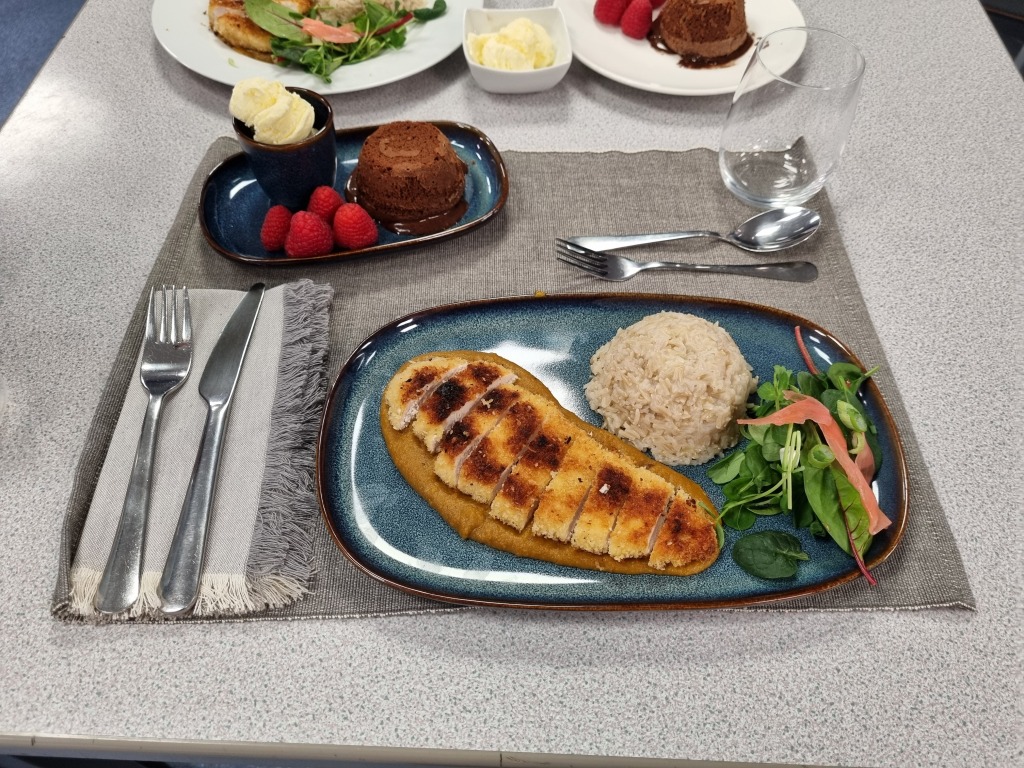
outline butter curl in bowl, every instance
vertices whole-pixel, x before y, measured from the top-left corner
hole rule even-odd
[[[472,76],[481,89],[494,93],[526,93],[544,91],[557,85],[567,72],[572,60],[571,46],[564,18],[560,9],[553,7],[528,9],[466,9],[464,17],[463,51]]]

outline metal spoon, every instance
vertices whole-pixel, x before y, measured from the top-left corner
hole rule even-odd
[[[791,206],[761,212],[742,223],[731,232],[724,234],[703,230],[635,235],[603,236],[583,236],[568,238],[568,242],[598,251],[610,250],[660,242],[698,237],[709,237],[721,240],[748,251],[762,253],[778,251],[794,246],[810,238],[819,228],[821,220],[817,212],[803,207]]]

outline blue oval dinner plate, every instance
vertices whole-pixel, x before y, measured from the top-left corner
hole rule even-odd
[[[439,121],[433,123],[450,141],[454,150],[468,166],[465,190],[466,211],[454,225],[438,233],[427,235],[398,235],[378,225],[379,242],[368,248],[337,251],[318,257],[289,258],[282,252],[268,252],[260,241],[260,227],[272,203],[256,182],[248,158],[241,152],[226,159],[211,171],[202,188],[199,209],[200,226],[207,241],[219,254],[236,261],[261,265],[276,264],[282,265],[345,259],[412,248],[463,234],[491,220],[504,206],[508,193],[507,171],[500,154],[488,137],[473,127],[459,123]],[[356,166],[364,140],[379,126],[336,130],[338,166],[335,188],[344,197],[346,183]]]
[[[818,325],[780,310],[737,301],[667,295],[591,294],[485,300],[442,307],[412,314],[381,328],[360,345],[339,374],[325,408],[317,452],[317,483],[325,522],[342,551],[363,571],[393,586],[429,598],[466,604],[565,609],[647,609],[733,607],[775,601],[821,592],[860,576],[855,562],[828,539],[816,539],[805,530],[795,532],[787,515],[759,518],[752,531],[782,529],[797,533],[810,557],[792,579],[764,580],[748,575],[732,561],[731,546],[741,534],[727,528],[724,551],[710,568],[694,576],[620,575],[563,566],[517,556],[459,537],[404,479],[390,458],[379,425],[381,392],[393,374],[408,359],[429,351],[465,349],[493,352],[515,362],[542,380],[563,406],[598,427],[602,419],[590,409],[582,390],[590,377],[589,359],[619,329],[659,311],[688,312],[719,324],[731,334],[760,381],[771,380],[775,364],[797,371],[806,369],[795,342],[794,326],[801,325],[808,352],[823,367],[842,359],[864,366],[844,344]],[[863,389],[866,406],[877,428],[884,459],[872,486],[892,525],[875,538],[865,562],[875,568],[894,550],[906,525],[907,481],[904,454],[893,418],[873,381]],[[719,488],[706,477],[709,465],[675,468],[699,483],[718,506],[725,501]]]

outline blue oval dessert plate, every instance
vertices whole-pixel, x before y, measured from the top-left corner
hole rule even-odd
[[[751,531],[786,530],[798,536],[809,558],[790,579],[765,580],[749,575],[733,561],[730,550],[742,533],[726,528],[724,548],[715,563],[696,576],[628,575],[582,569],[521,557],[460,537],[404,479],[389,454],[380,426],[381,395],[387,383],[402,364],[414,356],[434,351],[466,349],[495,353],[517,364],[541,380],[562,405],[596,427],[602,423],[583,395],[592,355],[619,330],[660,311],[687,312],[717,323],[730,333],[760,381],[772,381],[775,364],[797,371],[807,370],[795,340],[794,327],[799,325],[809,354],[822,368],[841,360],[864,366],[848,347],[819,325],[783,311],[745,302],[685,296],[611,293],[494,299],[451,305],[408,315],[378,330],[359,346],[336,378],[325,409],[317,449],[317,485],[324,520],[338,546],[360,569],[386,584],[424,597],[461,604],[550,609],[605,610],[717,608],[763,604],[814,594],[861,577],[857,564],[831,541],[794,528],[789,516],[760,517]],[[865,559],[868,568],[878,567],[896,548],[906,524],[908,491],[906,462],[896,425],[873,379],[862,389],[864,405],[877,428],[883,460],[872,486],[882,509],[893,523],[875,537]],[[707,477],[711,463],[674,469],[697,482],[718,507],[725,501],[721,489]]]
[[[398,235],[378,224],[379,243],[366,248],[336,251],[317,257],[288,258],[283,251],[268,252],[261,244],[260,231],[263,220],[272,203],[257,183],[248,158],[241,152],[226,159],[211,171],[202,188],[199,209],[199,221],[206,240],[221,255],[238,262],[263,265],[293,265],[319,261],[340,260],[413,248],[463,234],[491,220],[504,206],[508,193],[507,170],[499,152],[487,136],[475,128],[461,123],[439,121],[433,123],[449,140],[456,153],[467,165],[464,201],[467,209],[454,224],[440,232],[422,235]],[[346,185],[357,164],[363,142],[379,125],[336,130],[338,170],[334,187],[344,198]]]

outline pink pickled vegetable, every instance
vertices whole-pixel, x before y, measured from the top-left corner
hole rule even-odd
[[[874,455],[867,445],[855,456],[855,463],[860,472],[869,483],[874,476],[875,472]]]
[[[361,36],[356,30],[353,24],[349,23],[336,27],[316,19],[307,17],[302,19],[301,27],[304,32],[315,38],[328,42],[342,44],[354,43],[360,40]]]
[[[802,337],[801,328],[798,324],[794,329],[797,346],[808,370],[813,375],[817,375],[819,372],[809,354]]]

